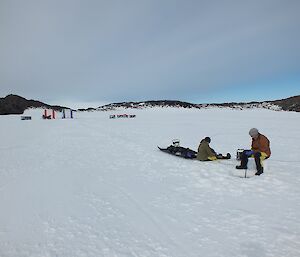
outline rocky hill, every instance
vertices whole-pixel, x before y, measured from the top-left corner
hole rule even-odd
[[[138,102],[127,102],[113,103],[106,105],[101,106],[97,108],[79,109],[79,111],[91,111],[96,110],[105,111],[114,110],[120,108],[124,108],[139,109],[157,107],[167,107],[190,108],[197,108],[197,109],[214,107],[223,108],[241,109],[260,108],[270,109],[274,110],[278,110],[293,111],[300,112],[300,96],[295,96],[290,98],[273,101],[253,102],[246,103],[242,102],[221,103],[223,104],[216,103],[208,104],[196,104],[185,102],[173,100],[148,101]]]
[[[198,109],[215,107],[222,108],[242,109],[257,108],[263,108],[275,110],[279,110],[300,112],[300,95],[279,100],[259,102],[250,102],[246,103],[242,102],[237,103],[237,102],[226,103],[218,104],[220,103],[204,104],[196,104],[174,100],[145,101],[141,102],[127,102],[113,103],[106,105],[101,106],[97,108],[79,109],[79,111],[105,111],[114,110],[120,108],[141,109],[145,108],[160,107],[192,108]],[[50,108],[56,110],[60,110],[67,107],[49,105],[39,101],[32,100],[28,100],[22,97],[15,95],[9,95],[3,98],[0,98],[0,115],[15,114],[22,114],[26,109],[31,107],[36,108]]]
[[[104,111],[108,110],[112,110],[118,108],[126,108],[139,109],[157,107],[169,107],[188,108],[197,108],[197,106],[196,105],[191,103],[174,100],[160,100],[156,101],[150,100],[152,101],[136,102],[127,102],[113,103],[106,105],[101,106],[95,109]]]
[[[31,107],[36,108],[50,108],[56,110],[60,110],[65,107],[57,106],[55,106],[49,105],[39,101],[32,100],[28,100],[24,98],[17,95],[12,95],[12,94],[0,99],[0,115],[17,114],[23,114],[25,110]]]
[[[296,96],[295,96],[284,99],[273,101],[269,102],[271,103],[279,106],[283,109],[281,110],[291,111],[300,112],[300,95]]]

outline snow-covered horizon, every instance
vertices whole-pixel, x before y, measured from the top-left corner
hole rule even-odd
[[[0,116],[1,145],[0,188],[0,257],[48,257],[52,256],[75,257],[115,256],[120,257],[142,256],[181,257],[187,256],[226,257],[238,256],[257,257],[300,256],[300,226],[298,220],[300,209],[300,137],[299,133],[300,117],[298,112],[279,112],[263,109],[235,110],[215,108],[204,109],[152,108],[140,110],[129,109],[104,112],[77,112],[74,119],[41,120],[42,110],[28,110],[23,114],[32,116],[32,121],[21,121],[20,115]],[[249,148],[251,142],[248,132],[251,127],[256,127],[271,140],[272,157],[265,162],[265,174],[245,179],[239,177],[239,172],[234,168],[237,162],[234,158],[237,148]],[[167,146],[175,139],[180,139],[181,145],[196,150],[201,139],[208,135],[212,138],[211,146],[218,152],[232,154],[233,159],[206,163],[178,158],[159,151],[156,145]],[[136,118],[109,119],[109,114],[135,114]]]
[[[104,105],[108,104],[108,102],[100,101],[93,101],[87,102],[89,101],[84,102],[72,101],[59,100],[57,101],[52,101],[46,102],[50,105],[64,106],[75,110],[79,109],[96,108],[97,108]]]

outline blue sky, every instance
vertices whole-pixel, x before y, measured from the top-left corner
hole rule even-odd
[[[169,99],[187,101],[197,103],[266,100],[278,99],[300,94],[300,1],[294,0],[210,1],[196,0],[174,1],[168,0],[111,0],[107,1],[95,0],[0,0],[0,97],[12,93],[21,95],[25,97],[53,103],[76,102],[112,102]]]

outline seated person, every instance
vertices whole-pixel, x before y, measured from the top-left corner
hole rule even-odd
[[[209,144],[211,141],[210,137],[204,137],[206,138],[202,139],[198,148],[197,159],[201,161],[210,161],[217,160],[217,155],[215,151],[211,148],[210,148]]]
[[[241,156],[241,164],[238,166],[236,166],[236,169],[247,169],[248,158],[252,156],[255,160],[257,172],[254,174],[260,176],[263,172],[263,168],[262,161],[270,157],[271,153],[270,147],[270,143],[267,137],[259,133],[259,132],[256,128],[252,128],[251,130],[250,128],[249,135],[251,136],[252,140],[251,150],[244,150]]]

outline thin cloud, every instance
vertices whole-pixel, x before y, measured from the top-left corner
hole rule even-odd
[[[300,24],[298,12],[300,8],[299,1],[159,1],[72,1],[68,0],[56,1],[34,1],[3,0],[0,4],[0,30],[3,40],[0,41],[0,94],[16,93],[29,97],[54,101],[58,99],[86,101],[119,101],[157,99],[200,100],[203,95],[233,87],[240,87],[244,85],[258,84],[262,81],[272,81],[277,78],[289,80],[299,73],[300,61],[300,36],[298,32]]]

